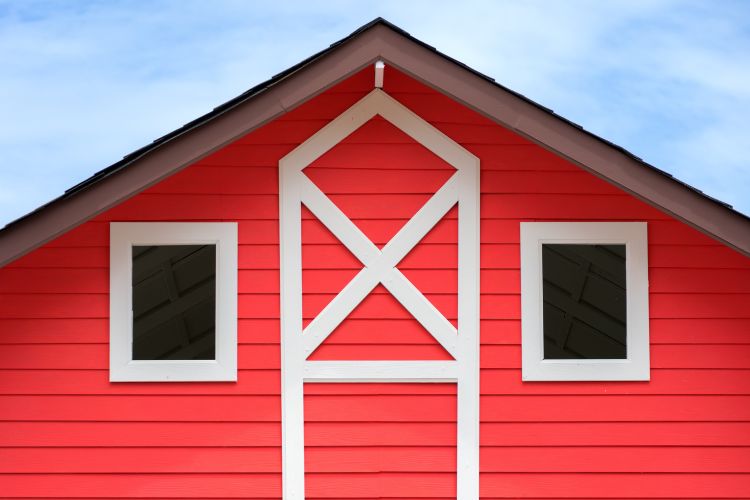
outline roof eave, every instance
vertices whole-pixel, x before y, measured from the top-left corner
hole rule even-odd
[[[73,192],[62,196],[0,230],[0,267],[5,265],[59,236],[214,152],[247,133],[271,121],[374,62],[379,58],[377,34],[359,30],[344,43],[338,42],[311,61],[258,92],[215,113],[209,113],[204,121],[183,129],[179,134],[168,134],[167,139],[128,156],[124,162],[119,162],[93,178],[94,182],[83,183]],[[371,26],[377,33],[388,29],[379,22]]]

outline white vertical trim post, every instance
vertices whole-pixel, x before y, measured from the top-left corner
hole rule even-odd
[[[285,499],[304,499],[304,455],[303,362],[302,346],[299,341],[302,337],[302,275],[301,246],[301,210],[299,185],[288,177],[298,175],[298,172],[279,167],[280,181],[280,276],[281,308],[280,323],[281,327],[282,413],[282,433],[283,493]]]
[[[479,288],[480,264],[480,209],[479,160],[475,158],[472,167],[461,170],[459,194],[458,226],[458,343],[459,355],[457,359],[459,369],[457,399],[457,499],[462,500],[479,499],[479,411],[480,405],[479,376],[480,348],[479,339],[480,319]]]
[[[282,159],[279,164],[281,285],[283,499],[302,500],[304,496],[304,382],[455,382],[457,386],[457,499],[474,500],[478,499],[479,463],[479,160],[466,150],[384,92],[376,88]],[[454,167],[456,172],[381,250],[375,245],[301,171],[376,114],[381,116]],[[392,294],[455,359],[450,361],[308,361],[308,357],[366,296],[378,283],[382,283]],[[301,204],[306,205],[318,218],[363,264],[363,268],[306,328],[302,328]],[[458,329],[453,326],[396,267],[430,230],[457,204],[459,209],[458,304]]]

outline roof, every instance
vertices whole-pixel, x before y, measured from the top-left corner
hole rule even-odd
[[[623,148],[589,132],[572,122],[415,38],[386,20],[377,18],[323,50],[174,131],[127,155],[122,159],[67,190],[59,197],[0,229],[0,267],[84,222],[308,100],[335,84],[380,59],[502,125],[736,250],[750,257],[750,218],[635,156]]]

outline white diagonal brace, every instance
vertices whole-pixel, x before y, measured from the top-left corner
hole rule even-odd
[[[312,163],[377,114],[384,98],[384,92],[374,90],[359,101],[356,106],[351,108],[337,117],[280,160],[280,168],[299,171]]]
[[[429,300],[397,269],[393,268],[382,281],[384,285],[388,290],[441,345],[453,358],[457,360],[457,330]]]
[[[327,196],[307,177],[299,180],[302,201],[319,219],[365,266],[318,315],[304,330],[303,338],[304,352],[309,356],[373,289],[381,281],[393,295],[454,358],[457,330],[395,266],[442,218],[458,201],[457,187],[460,175],[456,172],[400,230],[384,248],[382,253]]]
[[[443,133],[389,95],[384,91],[377,89],[378,99],[381,106],[378,110],[378,114],[445,161],[455,167],[459,165],[465,165],[468,159],[476,158],[459,144],[447,137]]]
[[[448,180],[417,212],[396,234],[383,248],[382,252],[392,266],[396,266],[435,226],[458,201],[458,187],[461,173],[456,171]]]
[[[396,268],[391,268],[385,276],[380,276],[371,268],[366,267],[355,276],[313,320],[303,331],[302,339],[304,352],[307,357],[325,340],[366,297],[379,282],[393,295],[455,360],[456,356],[457,330],[427,298]]]
[[[299,173],[299,184],[301,201],[341,242],[351,252],[365,265],[372,263],[382,253],[347,216],[304,174]]]
[[[368,266],[361,270],[307,326],[303,331],[302,340],[305,357],[309,356],[346,318],[367,296],[381,280],[376,271]]]

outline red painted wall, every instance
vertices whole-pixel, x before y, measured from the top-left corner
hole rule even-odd
[[[308,103],[6,267],[0,271],[0,497],[234,498],[278,498],[281,492],[277,161],[371,89],[372,72],[368,69]],[[482,166],[481,287],[481,491],[483,498],[747,498],[750,487],[750,260],[388,67],[385,90],[480,158]],[[128,220],[230,220],[239,222],[239,381],[235,383],[108,383],[108,222]],[[648,382],[572,383],[521,383],[520,365],[519,224],[523,220],[646,220],[649,228],[652,381]],[[307,495],[316,498],[450,498],[455,492],[455,387],[449,384],[313,385],[305,387]],[[446,178],[445,164],[383,121],[374,120],[311,166],[309,175],[378,245],[384,243]],[[382,289],[377,289],[314,355],[319,359],[396,359],[400,358],[441,359],[446,354]],[[451,212],[398,267],[450,318],[455,315],[456,220]],[[360,266],[310,214],[303,223],[305,315],[311,319]]]

